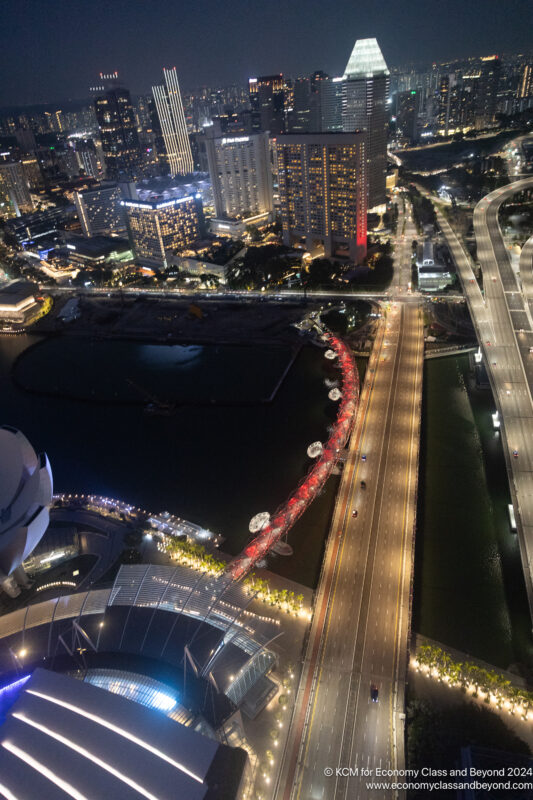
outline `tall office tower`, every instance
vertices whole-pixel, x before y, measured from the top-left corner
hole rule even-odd
[[[200,200],[193,196],[188,196],[168,201],[156,202],[121,201],[126,209],[130,239],[134,249],[137,263],[143,265],[164,269],[169,265],[167,259],[170,252],[184,249],[201,236],[202,205]]]
[[[18,162],[2,162],[0,165],[0,196],[4,197],[10,205],[15,216],[19,216],[24,213],[31,212],[33,208],[27,181],[23,169],[22,164]]]
[[[477,95],[475,128],[478,129],[494,126],[497,108],[498,91],[500,82],[501,68],[501,61],[497,55],[493,55],[481,58],[481,63],[479,83],[479,87]]]
[[[517,90],[517,99],[530,98],[533,94],[533,64],[529,63],[524,65],[521,73]]]
[[[420,103],[420,91],[413,89],[405,92],[401,92],[396,95],[396,124],[398,133],[410,143],[416,142],[418,138],[418,118]]]
[[[159,126],[164,145],[166,162],[171,176],[191,174],[194,170],[194,166],[180,91],[175,67],[171,69],[163,69],[164,86],[153,86],[153,94]]]
[[[322,132],[339,132],[343,130],[342,110],[343,82],[342,77],[337,77],[321,80],[319,85],[320,105],[320,126],[319,130]]]
[[[74,201],[78,216],[84,236],[89,237],[101,235],[116,235],[123,234],[127,229],[126,215],[124,208],[121,204],[123,197],[118,186],[111,183],[103,183],[97,187],[74,193]]]
[[[286,85],[282,74],[258,77],[249,79],[249,97],[254,119],[253,130],[262,131],[269,131],[273,136],[285,132],[285,99]]]
[[[205,141],[217,217],[236,218],[270,214],[273,210],[272,183],[269,154],[269,140],[268,133],[258,133],[252,135],[228,137],[212,137],[207,135]]]
[[[323,244],[326,257],[343,256],[360,263],[366,253],[366,185],[366,158],[365,147],[366,137],[364,133],[352,133],[284,135],[277,137],[276,144],[279,190],[284,244],[289,245],[296,239],[305,237],[307,249],[314,251],[318,242]]]
[[[288,112],[288,126],[291,133],[317,132],[318,129],[311,126],[311,83],[309,78],[298,78],[293,81],[292,88],[293,99],[291,111]]]
[[[120,85],[117,72],[110,75],[100,74],[101,85],[91,90],[98,94],[94,102],[96,116],[99,128],[106,169],[107,177],[114,180],[125,179],[132,179],[138,175],[140,160],[140,149],[134,112],[129,91]]]
[[[389,72],[376,38],[356,40],[348,62],[343,79],[343,128],[345,132],[364,130],[367,136],[368,209],[386,204],[387,127],[388,123],[386,106],[389,90]]]

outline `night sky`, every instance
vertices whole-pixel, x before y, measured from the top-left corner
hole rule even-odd
[[[182,87],[219,86],[246,82],[249,76],[279,72],[295,76],[322,69],[331,74],[342,74],[355,39],[376,36],[389,66],[437,61],[466,56],[532,50],[533,6],[532,0],[2,0],[0,7],[0,107],[88,98],[88,87],[95,84],[98,73],[117,70],[133,94],[150,91],[151,85],[160,80],[162,66],[176,66]]]

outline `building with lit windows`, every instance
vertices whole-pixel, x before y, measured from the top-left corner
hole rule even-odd
[[[12,210],[13,215],[18,216],[33,210],[33,204],[31,199],[27,181],[22,164],[18,162],[6,162],[0,162],[0,202],[7,203]]]
[[[259,133],[245,136],[213,137],[207,136],[205,140],[210,174],[213,189],[216,217],[234,219],[262,215],[267,219],[273,208],[272,185],[272,177],[270,165],[269,138],[267,133]]]
[[[521,73],[517,90],[517,99],[530,98],[533,94],[533,64],[529,63],[524,65]]]
[[[157,113],[154,119],[160,130],[156,131],[156,138],[159,131],[164,144],[164,151],[161,155],[166,161],[171,176],[191,174],[194,170],[194,166],[178,80],[175,67],[171,69],[163,69],[164,85],[154,86],[153,93],[155,108]]]
[[[389,72],[376,38],[356,40],[345,70],[342,86],[343,96],[342,116],[343,122],[343,131],[365,131],[367,136],[367,149],[366,154],[368,182],[368,209],[386,204],[387,130],[388,125],[387,102],[389,91]]]
[[[279,192],[284,244],[290,245],[297,239],[305,239],[307,249],[313,252],[318,244],[323,245],[326,257],[342,256],[359,263],[366,255],[366,137],[361,133],[281,135],[276,140]]]
[[[126,180],[136,177],[139,172],[140,158],[140,149],[134,111],[129,91],[120,85],[117,72],[110,75],[106,75],[100,74],[101,86],[91,88],[97,95],[94,103],[96,116],[99,128],[106,169],[107,177],[113,180]]]
[[[123,234],[127,228],[125,209],[121,204],[122,196],[118,185],[110,183],[102,183],[100,186],[80,192],[74,193],[74,201],[83,234],[87,237],[104,235]]]
[[[249,78],[249,97],[253,120],[253,129],[257,131],[269,131],[273,136],[285,132],[285,98],[287,91],[286,83],[281,73],[276,75]]]
[[[202,207],[200,198],[196,196],[187,196],[170,200],[150,202],[122,201],[127,213],[128,228],[136,259],[138,264],[162,269],[168,267],[167,254],[183,249],[201,237],[202,217]]]

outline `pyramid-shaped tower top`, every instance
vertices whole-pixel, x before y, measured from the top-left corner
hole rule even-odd
[[[356,41],[345,70],[344,79],[349,78],[372,77],[378,75],[389,75],[389,71],[377,41],[374,37],[366,39],[360,39]]]

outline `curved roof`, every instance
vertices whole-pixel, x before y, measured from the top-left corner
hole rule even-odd
[[[52,502],[52,475],[49,462],[45,454],[37,455],[27,438],[18,430],[9,426],[0,426],[0,569],[6,575],[10,575],[32,551],[46,530],[49,520],[47,506]]]

